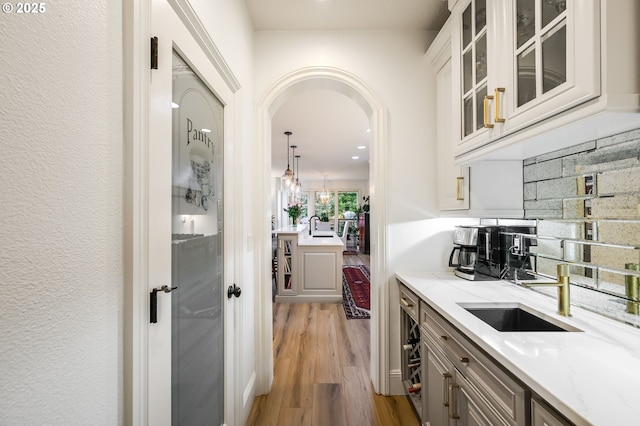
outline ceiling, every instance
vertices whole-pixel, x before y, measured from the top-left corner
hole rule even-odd
[[[447,2],[443,0],[244,0],[256,31],[268,31],[351,30],[439,30],[448,17]]]
[[[329,90],[311,89],[290,97],[276,112],[272,119],[272,175],[281,176],[287,166],[287,139],[283,132],[291,130],[290,145],[297,145],[296,154],[300,154],[299,165],[301,180],[361,180],[367,180],[369,176],[368,168],[370,141],[370,135],[367,131],[369,120],[356,102],[342,94]],[[439,0],[244,0],[256,31],[375,31],[398,30],[439,30],[449,15],[446,1]],[[357,149],[363,145],[367,149]]]

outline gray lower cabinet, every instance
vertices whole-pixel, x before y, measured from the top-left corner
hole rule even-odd
[[[459,371],[456,371],[455,379],[455,383],[451,385],[450,400],[451,412],[453,416],[458,418],[456,425],[475,426],[489,426],[508,425],[510,422],[496,413],[493,407]]]
[[[422,403],[422,421],[424,425],[435,426],[465,426],[469,425],[506,426],[517,426],[529,424],[528,403],[530,399],[530,392],[470,342],[456,329],[448,323],[427,304],[421,301],[419,312],[422,350],[422,381],[427,385],[423,388]]]
[[[449,400],[449,386],[454,384],[453,376],[455,373],[453,365],[437,347],[434,343],[430,341],[430,337],[423,333],[422,346],[423,372],[424,387],[423,388],[423,425],[428,419],[430,426],[442,426],[454,424],[451,420],[449,411],[450,407]]]
[[[422,408],[425,401],[422,397],[424,384],[422,378],[422,357],[421,352],[422,346],[421,341],[421,334],[419,324],[419,313],[420,299],[410,290],[401,285],[400,290],[399,300],[401,308],[401,327],[400,334],[402,346],[401,361],[402,382],[410,401],[419,417],[423,419]]]
[[[532,426],[571,426],[571,423],[567,421],[559,415],[550,407],[544,402],[534,397],[531,401],[531,406]]]

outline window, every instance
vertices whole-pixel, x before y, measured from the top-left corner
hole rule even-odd
[[[319,217],[322,222],[333,222],[335,217],[335,193],[332,193],[332,196],[326,204],[322,203],[319,198],[320,192],[315,192],[315,214]]]

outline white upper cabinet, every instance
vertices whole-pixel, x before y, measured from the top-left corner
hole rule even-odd
[[[508,31],[504,35],[504,47],[505,61],[502,66],[506,72],[498,84],[505,83],[500,87],[496,87],[493,104],[493,121],[502,123],[502,131],[517,130],[566,110],[600,95],[600,57],[599,6],[597,1],[587,0],[518,0],[503,2],[504,15],[499,18],[508,21]]]
[[[454,137],[457,142],[457,152],[470,150],[495,136],[495,127],[491,123],[488,104],[491,98],[489,92],[499,84],[497,61],[496,31],[498,27],[494,21],[496,14],[491,8],[497,3],[489,0],[489,11],[486,0],[460,0],[452,12],[452,52],[454,119],[454,124],[458,124],[454,130]]]
[[[488,157],[484,154],[537,136],[538,151],[522,146],[496,158],[511,159],[539,154],[541,150],[562,149],[562,138],[573,144],[603,136],[599,133],[627,130],[640,123],[637,117],[640,110],[638,80],[634,77],[639,69],[635,28],[640,8],[635,0],[459,0],[451,2],[453,90],[455,155],[457,162],[468,162]],[[613,121],[601,117],[588,123],[577,122],[610,111],[635,114],[635,125],[620,116]],[[578,123],[575,130],[554,135],[555,142],[544,141],[540,136],[556,129]]]
[[[453,122],[452,118],[453,108],[451,93],[453,87],[452,78],[450,20],[448,20],[443,27],[440,32],[427,51],[427,55],[433,67],[436,77],[435,93],[436,91],[436,107],[437,171],[438,206],[440,210],[469,210],[469,168],[455,165],[454,140],[452,136]]]

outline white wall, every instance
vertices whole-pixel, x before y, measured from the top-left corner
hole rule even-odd
[[[435,219],[438,214],[436,202],[435,137],[433,102],[429,101],[434,94],[434,77],[423,54],[435,33],[393,31],[385,32],[257,32],[255,48],[256,96],[261,97],[273,83],[292,71],[311,66],[326,66],[339,68],[353,74],[368,84],[388,110],[388,148],[386,152],[373,154],[386,156],[388,164],[388,253],[388,276],[383,280],[390,288],[389,313],[391,343],[390,370],[398,370],[400,366],[398,333],[399,325],[399,311],[397,305],[397,286],[391,275],[399,270],[443,270],[446,266],[443,262],[450,248],[450,234],[441,230],[451,226],[443,219]],[[377,204],[373,196],[371,208],[374,215]]]
[[[123,335],[124,247],[123,222],[123,189],[131,183],[123,181],[125,154],[123,147],[123,8],[120,0],[73,1],[46,2],[47,11],[40,15],[3,14],[0,29],[0,56],[3,60],[0,82],[0,135],[3,151],[0,161],[0,206],[3,246],[0,255],[0,377],[0,425],[24,424],[111,425],[123,423]],[[239,177],[239,188],[252,188],[252,115],[252,41],[253,33],[243,2],[191,0],[242,88],[236,93],[238,109],[235,119],[233,151],[247,161],[235,172]],[[238,197],[243,210],[236,237],[241,244],[235,254],[242,283],[246,285],[241,304],[245,313],[234,326],[243,339],[240,345],[238,367],[242,375],[241,392],[250,409],[253,398],[252,389],[253,372],[254,357],[253,281],[251,192],[240,190],[232,196]]]
[[[0,29],[0,56],[2,60],[0,83],[0,132],[2,151],[0,158],[0,207],[2,246],[0,255],[0,424],[116,425],[122,421],[123,192],[122,3],[118,0],[62,0],[46,3],[46,12],[38,15],[2,14]]]

